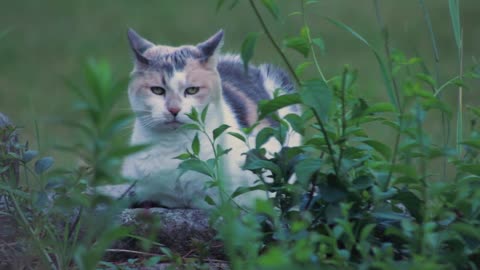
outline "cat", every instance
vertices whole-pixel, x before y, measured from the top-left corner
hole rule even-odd
[[[224,38],[223,29],[199,44],[174,47],[154,44],[136,33],[133,29],[128,29],[128,38],[134,57],[134,65],[128,89],[128,95],[131,107],[136,116],[130,144],[151,144],[151,148],[130,156],[125,159],[122,169],[123,176],[137,182],[132,193],[135,201],[152,201],[166,208],[206,208],[205,195],[209,196],[219,202],[218,188],[207,188],[205,184],[208,177],[192,171],[182,172],[178,168],[181,161],[174,158],[189,149],[196,131],[184,129],[180,126],[193,121],[186,115],[194,108],[200,113],[208,104],[208,111],[205,122],[206,130],[211,134],[213,130],[222,124],[230,125],[229,131],[240,132],[241,128],[251,126],[257,122],[257,104],[262,100],[271,99],[275,90],[280,88],[283,93],[294,91],[294,87],[287,74],[279,68],[269,64],[257,66],[250,65],[245,73],[243,62],[238,55],[220,53]],[[221,143],[224,149],[232,148],[231,152],[223,157],[226,191],[231,194],[237,187],[252,185],[258,178],[252,173],[241,169],[245,159],[244,153],[249,150],[245,144],[233,136],[223,135]],[[255,198],[265,197],[265,192],[256,191],[241,195],[234,200],[241,205],[251,206]],[[214,156],[208,139],[200,134],[200,157],[205,160]],[[299,145],[301,137],[296,133],[289,132],[286,142],[291,146]],[[277,152],[281,147],[278,142],[270,139],[265,146],[268,152]],[[293,113],[298,113],[297,109],[288,107],[279,111],[280,117]],[[125,191],[126,185],[121,188],[110,186],[108,192],[120,194]],[[274,124],[271,119],[263,119],[257,128]],[[253,140],[255,136],[250,136],[248,140]]]

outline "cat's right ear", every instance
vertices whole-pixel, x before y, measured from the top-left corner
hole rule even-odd
[[[155,45],[151,42],[142,37],[133,30],[134,29],[129,28],[127,33],[130,45],[134,55],[135,59],[135,64],[137,67],[148,66],[149,64],[149,60],[143,54],[146,50]]]

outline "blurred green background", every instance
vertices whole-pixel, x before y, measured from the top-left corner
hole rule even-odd
[[[23,127],[22,133],[25,139],[29,140],[32,148],[38,148],[35,138],[34,121],[38,123],[40,136],[41,150],[50,149],[52,145],[61,142],[69,143],[76,134],[54,121],[62,117],[73,118],[77,116],[72,112],[73,96],[64,82],[66,78],[79,83],[83,81],[83,66],[88,58],[105,59],[111,63],[116,78],[126,78],[131,68],[131,57],[126,38],[127,27],[135,28],[140,34],[157,43],[176,45],[201,42],[220,28],[226,29],[225,51],[238,52],[243,39],[250,32],[261,31],[259,24],[246,0],[242,0],[234,10],[228,10],[230,0],[217,14],[216,9],[217,0],[153,0],[137,1],[115,0],[84,0],[80,1],[48,0],[41,1],[35,0],[9,1],[3,0],[0,6],[0,33],[5,30],[6,34],[0,41],[0,111],[10,116],[14,122]],[[326,53],[320,56],[320,62],[328,78],[340,73],[344,65],[348,64],[359,70],[358,94],[373,101],[386,100],[378,66],[371,51],[351,35],[326,21],[325,16],[344,22],[360,33],[377,48],[383,48],[380,30],[376,20],[373,0],[320,0],[318,4],[308,6],[308,14],[313,36],[322,36],[326,45]],[[402,50],[409,56],[419,55],[432,68],[432,50],[427,28],[418,1],[380,0],[382,15],[389,29],[392,47]],[[439,47],[441,84],[458,74],[458,59],[451,24],[447,0],[426,0]],[[480,0],[461,0],[461,21],[463,26],[465,67],[473,66],[474,57],[480,57]],[[300,10],[299,1],[289,0],[279,0],[282,17],[279,21],[274,21],[258,0],[260,9],[279,42],[284,37],[296,35],[301,26],[301,18],[290,13]],[[267,62],[283,64],[264,35],[259,40],[253,62]],[[479,105],[479,81],[471,81],[465,99],[468,104]],[[444,98],[455,105],[455,87],[450,87]],[[298,53],[286,51],[296,65],[304,60]],[[128,109],[126,88],[123,96],[122,109]],[[434,131],[440,125],[440,121],[428,123]],[[125,129],[126,140],[130,131]]]

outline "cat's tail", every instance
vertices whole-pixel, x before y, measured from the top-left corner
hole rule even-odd
[[[261,64],[259,68],[265,90],[269,93],[272,98],[276,90],[280,91],[280,94],[291,93],[295,91],[295,87],[289,75],[282,69],[278,67],[271,64]]]

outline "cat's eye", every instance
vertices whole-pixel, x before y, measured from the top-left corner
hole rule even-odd
[[[157,86],[152,86],[151,88],[150,86],[150,90],[153,91],[151,92],[157,95],[164,95],[165,93],[165,89],[161,87]]]
[[[185,89],[185,94],[192,95],[197,94],[199,92],[200,88],[198,87],[189,87]]]

